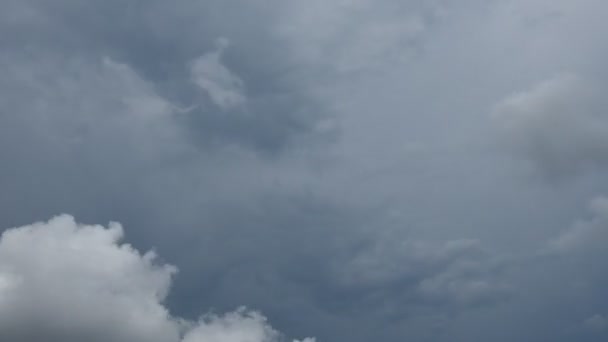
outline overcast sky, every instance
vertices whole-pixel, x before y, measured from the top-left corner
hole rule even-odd
[[[0,340],[26,342],[58,341],[127,342],[327,342],[608,341],[608,146],[608,2],[601,0],[102,0],[4,0],[0,2],[0,232]]]

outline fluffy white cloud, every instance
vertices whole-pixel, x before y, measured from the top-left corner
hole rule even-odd
[[[113,223],[106,229],[100,226],[78,226],[72,217],[63,215],[44,223],[39,223],[5,231],[0,242],[0,277],[3,281],[0,309],[0,335],[2,340],[25,341],[51,340],[128,341],[176,341],[178,337],[177,327],[161,303],[167,293],[175,267],[155,264],[155,255],[151,252],[141,255],[129,245],[119,243],[124,233],[120,225]]]
[[[279,341],[281,335],[275,330],[269,326],[265,317],[256,312],[248,312],[243,307],[233,312],[223,316],[211,315],[207,315],[201,318],[199,322],[190,330],[185,335],[181,342],[272,342]],[[307,338],[302,341],[294,340],[294,342],[315,342],[314,338]]]
[[[171,316],[163,303],[177,268],[157,262],[154,252],[140,253],[128,244],[122,243],[123,230],[120,224],[112,223],[106,228],[102,226],[77,224],[72,216],[62,215],[50,220],[5,231],[0,240],[0,340],[29,342],[40,341],[116,341],[201,342],[277,342],[282,335],[270,327],[262,315],[242,309],[222,316],[206,315],[198,322],[188,322]]]

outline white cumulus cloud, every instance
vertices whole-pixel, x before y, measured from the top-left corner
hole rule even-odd
[[[154,252],[140,253],[128,244],[121,242],[124,234],[122,226],[112,222],[107,228],[99,225],[80,225],[70,215],[60,215],[48,221],[10,229],[4,232],[0,240],[0,340],[29,342],[44,341],[91,341],[226,342],[275,342],[281,340],[281,334],[272,328],[261,314],[242,308],[225,315],[205,315],[197,322],[189,322],[171,315],[163,304],[170,288],[172,276],[177,272],[176,267],[158,262]]]

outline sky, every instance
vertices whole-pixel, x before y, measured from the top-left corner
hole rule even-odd
[[[2,0],[0,12],[0,340],[27,342],[57,341],[128,342],[367,342],[564,341],[598,342],[608,340],[608,124],[608,39],[608,3],[602,0],[128,0],[85,1]]]

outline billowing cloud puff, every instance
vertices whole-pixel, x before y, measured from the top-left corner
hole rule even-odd
[[[199,322],[192,327],[186,333],[181,342],[202,342],[206,341],[229,342],[275,342],[280,340],[280,334],[267,324],[266,318],[256,312],[248,312],[243,307],[233,312],[223,316],[211,315],[206,315],[201,318]],[[315,342],[315,338],[305,338],[303,341],[295,340],[292,342]]]
[[[276,342],[282,336],[270,327],[262,315],[242,309],[222,316],[209,314],[204,316],[197,322],[189,322],[172,316],[162,304],[168,293],[172,277],[176,272],[176,267],[159,262],[154,252],[140,253],[128,244],[122,242],[123,230],[120,224],[112,223],[106,228],[102,226],[77,224],[72,216],[62,215],[48,221],[6,230],[0,240],[0,340],[29,342],[42,341],[101,341],[216,342]]]
[[[608,162],[608,102],[603,94],[605,88],[579,75],[568,73],[564,73],[542,82],[527,90],[511,96],[496,106],[493,117],[503,134],[502,138],[518,153],[531,161],[549,176],[562,176],[571,174],[590,167],[605,166]]]

